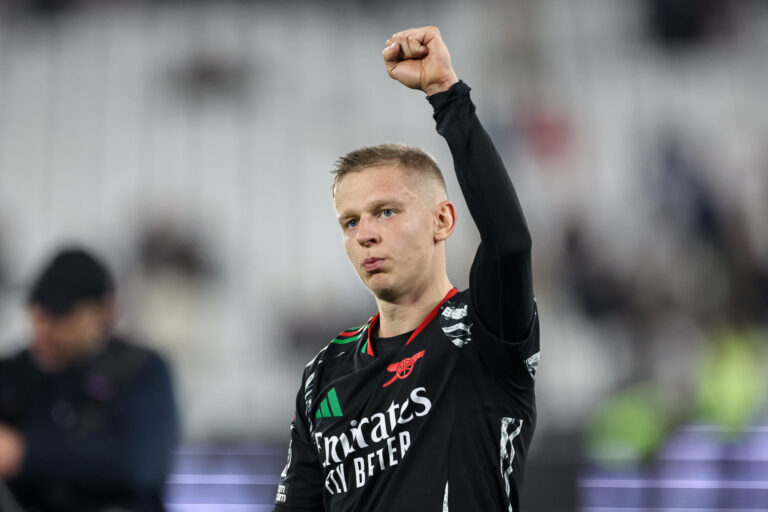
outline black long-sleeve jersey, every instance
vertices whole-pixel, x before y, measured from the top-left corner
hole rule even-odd
[[[297,399],[287,463],[278,486],[274,511],[425,512],[454,511],[517,511],[525,460],[536,422],[534,378],[539,358],[539,327],[531,280],[531,239],[515,192],[500,157],[476,116],[467,85],[460,81],[448,91],[430,96],[438,131],[448,142],[463,195],[482,238],[470,272],[470,289],[458,293],[454,288],[414,331],[391,338],[377,338],[371,334],[378,315],[356,328],[343,331],[306,366]]]

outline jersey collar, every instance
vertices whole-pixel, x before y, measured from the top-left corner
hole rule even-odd
[[[452,288],[441,301],[424,319],[421,323],[412,333],[405,344],[407,346],[435,317],[443,304],[459,292],[456,288]],[[367,324],[367,336],[365,342],[361,348],[361,352],[370,356],[375,357],[371,341],[371,332],[380,315],[378,312],[377,314],[370,318]]]

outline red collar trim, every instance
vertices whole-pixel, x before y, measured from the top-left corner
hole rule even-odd
[[[452,288],[441,301],[427,316],[421,323],[412,333],[406,342],[406,346],[434,319],[442,305],[459,292],[456,288]],[[378,313],[369,320],[365,353],[370,356],[375,356],[372,346],[371,339],[371,332],[376,322],[379,318],[380,314]]]
[[[372,348],[371,337],[371,331],[375,323],[379,318],[380,314],[378,313],[372,317],[369,322],[368,326],[366,346],[366,354],[370,356],[375,356]]]

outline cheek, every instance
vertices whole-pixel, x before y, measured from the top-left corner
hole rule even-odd
[[[345,236],[344,239],[344,249],[348,260],[353,267],[354,271],[362,278],[364,278],[365,273],[358,263],[361,257],[359,252],[361,248],[354,238]]]
[[[423,231],[419,230],[414,230],[410,231],[401,231],[393,240],[395,251],[399,256],[400,261],[418,273],[422,271],[428,259],[429,246],[428,239],[424,237]]]
[[[54,330],[50,336],[51,343],[57,350],[66,350],[71,348],[78,340],[77,331],[75,327],[71,325],[67,325]]]
[[[60,326],[54,337],[58,345],[63,349],[76,351],[82,346],[87,344],[88,340],[98,337],[98,327],[94,319],[90,318],[85,315],[81,315]]]
[[[425,219],[420,219],[423,221],[412,225],[404,234],[403,239],[408,241],[409,245],[420,253],[429,249],[433,245],[434,237],[431,226]]]
[[[44,333],[36,334],[33,343],[35,349],[45,355],[49,355],[58,357],[61,353],[66,351],[67,347],[66,336],[63,336],[59,328],[53,328],[45,331]]]
[[[354,252],[353,253],[355,246],[354,239],[350,236],[346,234],[343,237],[343,243],[344,249],[349,259],[352,260]]]
[[[100,317],[92,315],[88,315],[82,318],[75,332],[74,331],[73,336],[83,341],[84,344],[90,344],[90,340],[97,339],[101,337],[104,325],[103,321]]]

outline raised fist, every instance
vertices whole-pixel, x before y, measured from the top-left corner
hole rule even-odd
[[[457,77],[451,66],[450,55],[441,37],[439,29],[435,25],[398,32],[386,41],[386,46],[382,53],[388,75],[410,88],[419,89],[430,95],[447,90],[452,85],[458,81]]]

